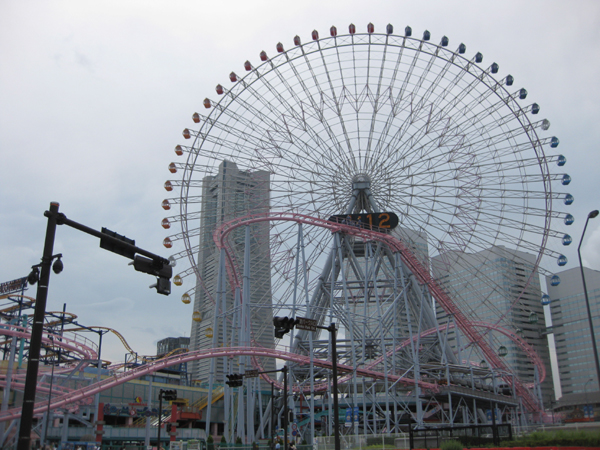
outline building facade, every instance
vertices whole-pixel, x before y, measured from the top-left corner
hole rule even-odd
[[[545,364],[545,378],[537,393],[543,399],[554,398],[549,348],[543,310],[539,275],[535,268],[535,256],[500,246],[493,247],[476,253],[450,252],[432,258],[433,276],[470,320],[496,324],[517,334],[532,346]],[[479,329],[491,347],[495,349],[516,376],[525,383],[539,386],[540,374],[520,347],[508,337],[495,331],[483,327]],[[457,335],[455,330],[449,333],[449,341],[458,359],[478,362],[482,356],[477,354],[465,337]],[[439,321],[442,326],[450,320],[439,307],[437,311]]]
[[[272,324],[271,269],[269,238],[269,222],[250,224],[250,285],[249,306],[244,311],[239,299],[235,300],[228,276],[224,276],[225,286],[218,293],[219,251],[214,241],[213,233],[219,225],[233,219],[251,214],[265,213],[269,211],[269,188],[270,174],[265,171],[240,171],[236,164],[229,161],[224,161],[220,164],[217,175],[205,177],[202,182],[202,200],[198,257],[197,261],[200,277],[197,282],[194,301],[194,319],[191,326],[190,351],[225,346],[247,345],[250,338],[255,344],[268,348],[274,348],[273,328]],[[244,268],[245,228],[241,227],[232,232],[228,239],[237,263],[238,275],[241,279]],[[192,380],[208,383],[211,370],[211,359],[202,359],[191,364]],[[220,358],[214,360],[213,381],[223,383],[225,375],[233,369],[223,367],[224,361]],[[245,342],[238,332],[242,323],[249,323],[250,335]],[[264,370],[274,369],[274,361],[265,361]]]
[[[157,342],[157,357],[161,357],[179,349],[189,349],[190,337],[169,337],[161,340]]]
[[[547,277],[546,281],[550,302],[550,307],[561,387],[563,396],[588,392],[597,391],[598,387],[586,305],[580,267],[575,267],[556,274],[560,280],[559,285],[553,286],[551,277]],[[600,334],[600,271],[584,268],[584,271],[597,346],[600,346],[599,338]]]

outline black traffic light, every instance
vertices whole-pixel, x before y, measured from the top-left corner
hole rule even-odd
[[[228,376],[227,374],[228,381],[226,381],[226,384],[231,387],[239,387],[243,385],[243,374],[229,374]]]
[[[117,239],[107,239],[103,237],[100,237],[100,247],[110,251],[126,257],[130,259],[134,259],[135,249],[131,248],[131,246],[135,246],[135,240],[126,237],[103,227],[102,230],[102,234]],[[122,242],[129,245],[124,245],[115,240],[123,241]]]
[[[273,318],[273,324],[275,328],[274,332],[274,336],[280,339],[291,330],[292,330],[299,321],[296,319],[285,317],[277,317],[277,316]]]
[[[172,275],[172,267],[167,263],[163,263],[163,262],[136,254],[133,259],[133,263],[135,270],[157,276],[157,283],[149,287],[155,287],[159,294],[169,295],[171,291],[171,286],[170,279]]]
[[[172,389],[162,390],[161,388],[160,393],[164,400],[171,401],[172,401],[177,399],[177,390]]]

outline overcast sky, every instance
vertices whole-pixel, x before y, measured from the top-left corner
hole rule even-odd
[[[515,77],[515,86],[528,89],[528,101],[539,103],[541,116],[550,120],[552,133],[560,138],[560,152],[567,157],[566,171],[574,179],[566,190],[576,197],[570,209],[576,220],[570,231],[575,243],[565,250],[571,268],[577,265],[576,249],[588,211],[600,208],[599,154],[600,56],[600,2],[594,0],[550,1],[434,1],[373,0],[315,1],[148,1],[31,1],[3,0],[0,4],[0,196],[2,210],[0,256],[0,282],[23,277],[41,260],[46,223],[43,213],[54,200],[69,218],[96,229],[105,227],[136,240],[138,246],[167,257],[171,253],[161,245],[166,233],[159,224],[165,213],[159,204],[167,195],[162,184],[172,177],[166,166],[176,159],[173,147],[184,142],[180,131],[193,124],[191,117],[206,96],[215,98],[214,86],[226,83],[232,70],[242,73],[244,60],[258,63],[261,49],[273,55],[277,41],[289,48],[296,33],[306,42],[314,28],[324,37],[332,24],[343,34],[352,22],[362,32],[371,21],[378,32],[391,22],[398,33],[410,24],[416,37],[429,30],[435,43],[446,34],[453,49],[464,41],[469,55],[481,51],[488,65],[494,61]],[[166,298],[148,288],[153,279],[128,267],[129,260],[98,248],[98,239],[64,226],[58,229],[54,253],[63,252],[64,272],[51,277],[47,310],[58,311],[64,303],[82,324],[113,327],[121,332],[138,354],[156,354],[156,341],[168,336],[189,336],[192,308],[181,303],[179,291]],[[600,217],[589,225],[582,251],[586,266],[600,270]],[[103,357],[114,361],[123,359],[125,350],[116,338],[108,335],[103,340]]]

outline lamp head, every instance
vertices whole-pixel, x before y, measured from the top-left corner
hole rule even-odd
[[[594,210],[592,211],[588,214],[588,218],[591,219],[592,219],[598,216],[599,215],[599,211],[598,210]]]

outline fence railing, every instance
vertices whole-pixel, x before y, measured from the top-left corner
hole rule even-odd
[[[360,450],[368,448],[370,449],[406,449],[410,448],[409,433],[397,433],[395,434],[381,434],[359,435],[344,435],[340,436],[340,445],[342,450]],[[315,443],[314,450],[335,450],[334,440],[333,436],[315,437]]]

